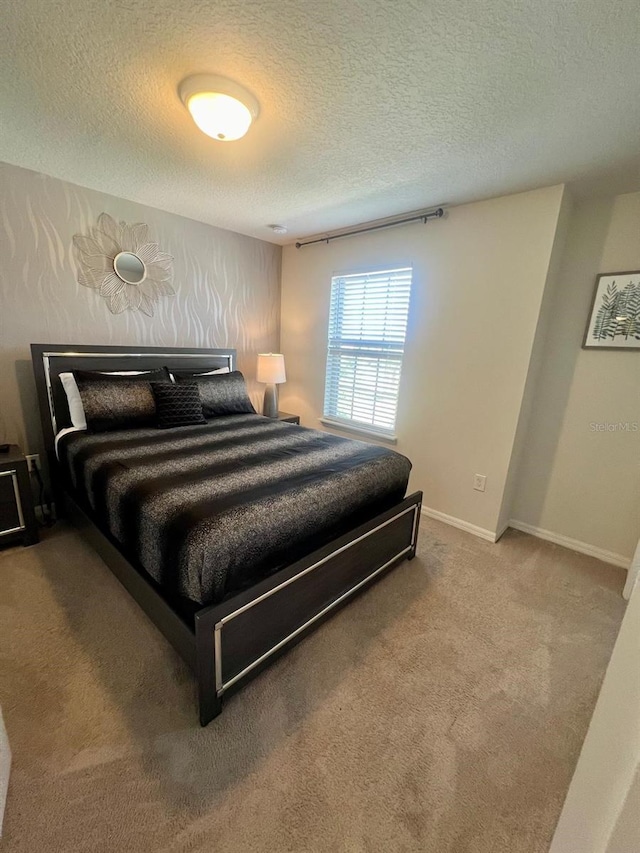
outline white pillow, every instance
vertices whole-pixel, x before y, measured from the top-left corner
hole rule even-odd
[[[67,372],[59,374],[60,379],[67,397],[68,406],[72,425],[78,429],[87,429],[85,413],[80,395],[73,373]]]
[[[86,418],[80,394],[72,371],[58,374],[67,397],[68,404],[72,425],[77,429],[87,430]],[[151,371],[98,371],[107,375],[118,375],[122,376],[133,375],[140,375]]]

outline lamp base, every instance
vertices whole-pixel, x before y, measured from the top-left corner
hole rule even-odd
[[[279,409],[278,392],[278,387],[274,384],[267,384],[265,390],[263,404],[263,416],[270,418],[277,418]]]

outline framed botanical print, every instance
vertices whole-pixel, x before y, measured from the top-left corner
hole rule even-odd
[[[602,274],[597,277],[594,295],[587,327],[582,348],[595,348],[613,350],[640,350],[640,270],[623,272]]]

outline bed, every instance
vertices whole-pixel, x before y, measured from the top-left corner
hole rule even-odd
[[[235,370],[235,350],[32,345],[32,356],[44,438],[55,499],[131,594],[195,672],[198,685],[200,721],[204,726],[220,712],[223,700],[355,595],[404,559],[415,556],[422,493],[405,496],[411,463],[395,452],[246,412],[210,418],[196,425],[161,430],[152,425],[103,433],[70,430],[70,408],[59,376],[72,370],[119,371],[166,369]]]

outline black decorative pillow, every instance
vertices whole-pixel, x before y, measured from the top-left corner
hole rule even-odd
[[[179,375],[175,375],[177,385],[187,382],[196,382],[202,403],[203,415],[207,418],[230,414],[255,413],[255,410],[248,396],[244,378],[241,372],[235,371],[230,373],[205,376],[194,376],[187,380]]]
[[[206,423],[197,384],[195,382],[176,384],[168,382],[152,382],[151,387],[155,401],[157,416],[157,427],[162,428],[169,428]]]
[[[126,376],[79,370],[73,372],[82,402],[89,431],[96,432],[151,426],[155,425],[156,415],[155,403],[150,384],[151,381],[171,381],[165,368],[134,375]]]

